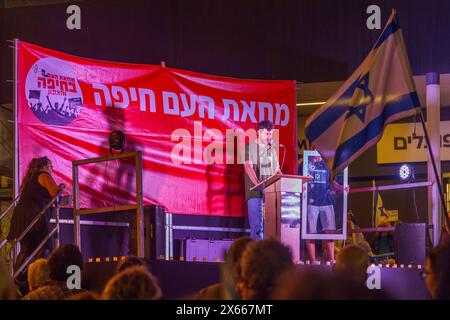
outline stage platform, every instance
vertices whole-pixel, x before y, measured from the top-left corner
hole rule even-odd
[[[187,297],[198,290],[220,281],[220,269],[221,263],[196,262],[154,260],[148,260],[149,265],[152,272],[158,278],[163,294],[163,299],[182,299]],[[428,299],[429,295],[424,282],[420,275],[422,269],[415,266],[410,268],[406,267],[398,267],[394,268],[385,266],[381,268],[381,287],[389,297],[393,299],[410,300],[421,300]],[[93,259],[93,262],[89,262],[85,264],[84,277],[84,282],[89,289],[97,292],[101,292],[108,279],[113,275],[118,262],[109,257],[107,262],[103,257],[102,259]],[[298,265],[298,268],[315,268],[325,272],[333,272],[331,266],[325,265]]]

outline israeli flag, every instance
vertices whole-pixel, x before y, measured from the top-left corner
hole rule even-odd
[[[402,118],[411,116],[420,111],[420,104],[413,79],[401,29],[396,12],[393,10],[385,28],[374,46],[364,61],[336,93],[320,108],[306,120],[305,133],[311,144],[321,155],[325,159],[330,170],[334,176],[347,166],[361,154],[379,141],[387,124]]]

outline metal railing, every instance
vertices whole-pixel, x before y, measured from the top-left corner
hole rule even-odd
[[[12,208],[14,208],[20,198],[20,195],[18,195],[11,203],[0,215],[0,224],[1,222],[1,221]],[[8,241],[9,240],[5,239],[4,240],[0,242],[0,249],[4,246],[5,246]]]
[[[15,207],[15,206],[17,202],[20,198],[20,195],[16,197],[11,203],[0,215],[0,222],[4,217],[11,209],[11,208]]]
[[[59,207],[57,201],[56,201],[63,191],[64,186],[44,207],[36,216],[24,231],[16,239],[9,241],[6,239],[0,244],[0,249],[7,243],[12,243],[11,247],[6,254],[13,258],[11,258],[10,265],[10,272],[14,279],[19,275],[41,249],[45,244],[55,233],[57,234],[55,246],[58,247],[59,245]],[[20,267],[15,271],[13,266],[15,258],[16,258],[15,249],[17,245],[33,227],[38,221],[47,211],[55,202],[55,226],[49,233],[40,243],[32,253],[29,257],[27,257]],[[10,206],[7,210],[9,211],[14,205],[17,201],[17,197],[16,199]],[[11,254],[14,249],[14,253],[12,256]]]

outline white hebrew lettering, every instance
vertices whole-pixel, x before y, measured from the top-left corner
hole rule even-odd
[[[290,115],[289,113],[289,109],[286,104],[281,104],[275,103],[276,110],[276,114],[275,125],[286,126],[289,122]],[[281,112],[284,111],[285,115],[284,120],[281,120]]]
[[[100,106],[105,105],[109,107],[112,106],[112,103],[109,91],[106,85],[95,83],[93,83],[92,86],[94,90],[94,95],[95,104]]]
[[[256,123],[255,111],[256,103],[253,101],[250,102],[250,107],[247,102],[243,100],[241,100],[241,102],[243,105],[243,110],[241,120],[243,122],[245,122],[247,118],[248,115],[250,119],[253,123]]]
[[[129,105],[129,98],[127,90],[125,88],[118,86],[112,86],[111,90],[112,92],[112,96],[114,100],[113,106],[119,108],[127,108]]]
[[[199,114],[200,118],[205,118],[205,108],[209,109],[208,110],[208,117],[209,119],[213,119],[214,117],[214,107],[215,109],[214,101],[211,97],[205,96],[199,96],[199,105],[198,110],[199,108]]]
[[[128,89],[130,90],[130,96],[132,101],[137,101],[137,97],[136,88],[132,87]]]
[[[177,115],[179,115],[179,102],[178,98],[176,94],[172,92],[163,91],[163,102],[164,114]],[[170,100],[171,101],[173,102],[171,104]]]
[[[223,99],[224,111],[224,113],[222,117],[222,120],[226,120],[229,118],[230,114],[230,106],[233,106],[233,120],[235,121],[239,121],[239,108],[238,104],[235,100],[229,99]]]
[[[187,97],[186,94],[181,94],[181,98],[184,111],[183,109],[181,112],[181,116],[183,117],[187,117],[192,115],[195,113],[195,109],[197,97],[196,95],[190,95],[189,98],[190,101],[187,101]]]
[[[156,112],[156,108],[155,97],[154,93],[151,89],[139,88],[138,90],[139,94],[140,108],[141,111],[146,111],[147,101],[146,96],[147,96],[149,100],[150,110],[152,112]]]
[[[272,104],[265,102],[260,102],[258,103],[259,109],[259,121],[266,120],[270,120],[272,123],[273,121],[273,108]],[[264,110],[267,110],[267,116],[265,116],[265,114]]]

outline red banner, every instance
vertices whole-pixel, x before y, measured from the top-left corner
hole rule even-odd
[[[48,156],[53,161],[55,181],[66,184],[70,193],[72,188],[72,161],[100,156],[109,155],[108,133],[119,129],[126,134],[126,151],[142,150],[143,154],[143,186],[144,204],[163,204],[172,213],[230,216],[245,216],[243,165],[237,160],[242,141],[232,135],[255,129],[260,120],[271,119],[279,133],[279,140],[287,150],[283,173],[296,173],[296,106],[294,81],[273,81],[245,80],[208,75],[159,66],[108,62],[77,57],[23,42],[18,42],[18,105],[19,173],[22,178],[32,157]],[[113,161],[80,166],[80,203],[83,208],[103,207],[118,204],[132,203],[135,196],[135,168],[130,161]]]

